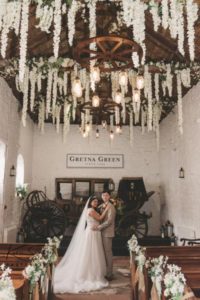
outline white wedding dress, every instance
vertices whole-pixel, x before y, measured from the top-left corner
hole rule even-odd
[[[55,272],[53,278],[53,285],[54,293],[71,293],[88,292],[93,290],[97,290],[108,286],[108,282],[106,281],[104,277],[106,274],[106,265],[105,258],[102,241],[101,232],[92,230],[91,227],[100,223],[90,216],[89,217],[89,212],[94,208],[87,208],[87,202],[85,208],[82,214],[74,234],[71,242],[64,256],[60,262],[55,269]]]

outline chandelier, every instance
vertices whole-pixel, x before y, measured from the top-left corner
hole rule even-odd
[[[74,57],[80,66],[88,70],[90,82],[90,89],[94,95],[90,96],[90,101],[85,101],[77,106],[81,114],[81,120],[80,129],[84,137],[87,137],[91,128],[92,124],[96,124],[96,138],[100,136],[99,126],[101,123],[104,128],[109,123],[110,138],[114,139],[114,125],[116,128],[115,133],[122,133],[122,125],[125,121],[127,113],[132,111],[134,106],[138,106],[138,113],[140,109],[140,91],[144,86],[144,80],[143,76],[138,74],[138,69],[133,68],[133,62],[132,57],[133,54],[138,63],[141,61],[143,52],[141,47],[134,41],[129,39],[117,36],[99,36],[82,41],[77,44],[74,50]],[[107,77],[110,76],[118,76],[118,81],[116,90],[111,92],[107,91],[107,96],[101,97],[98,93],[98,87],[101,83],[101,77]],[[125,101],[125,95],[128,91],[128,69],[134,70],[135,74],[135,87],[132,92],[132,101]],[[80,79],[75,78],[72,84],[72,92],[78,99],[82,96]]]

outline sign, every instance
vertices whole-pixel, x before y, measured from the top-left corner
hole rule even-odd
[[[124,166],[124,155],[122,154],[67,154],[67,167],[70,168],[123,168]]]

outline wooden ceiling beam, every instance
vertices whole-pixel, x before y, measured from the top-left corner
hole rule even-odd
[[[147,27],[146,30],[146,36],[155,44],[159,47],[160,47],[165,50],[169,53],[173,53],[173,56],[177,58],[179,60],[183,61],[184,59],[184,58],[178,51],[177,45],[173,43],[162,35],[160,33],[156,32],[152,29]]]

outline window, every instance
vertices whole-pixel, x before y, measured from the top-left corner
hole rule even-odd
[[[17,162],[16,175],[16,187],[22,186],[21,187],[24,185],[24,160],[22,155],[20,153],[17,158]]]

